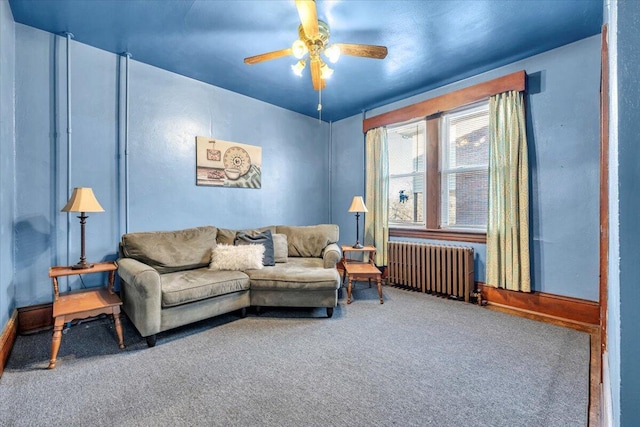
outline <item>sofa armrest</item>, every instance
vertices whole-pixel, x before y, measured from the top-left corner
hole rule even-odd
[[[325,247],[323,251],[323,260],[324,268],[335,268],[342,255],[340,248],[336,243],[332,243]]]
[[[160,274],[152,267],[131,258],[122,258],[118,260],[118,273],[121,279],[121,291],[124,311],[136,327],[142,336],[146,337],[160,332],[161,324],[161,283]]]

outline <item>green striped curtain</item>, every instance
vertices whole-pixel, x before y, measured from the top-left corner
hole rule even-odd
[[[496,287],[519,291],[530,292],[529,223],[528,164],[526,130],[524,107],[524,97],[522,92],[510,91],[490,97],[489,154],[489,208],[486,249],[487,253],[487,284]]]
[[[365,244],[376,246],[375,264],[379,266],[387,266],[388,225],[388,146],[386,128],[380,127],[368,131],[366,135],[366,146],[365,150],[366,160],[366,179],[365,202],[368,212],[365,216],[365,227],[364,240]]]

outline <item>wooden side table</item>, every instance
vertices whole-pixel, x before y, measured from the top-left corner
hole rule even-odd
[[[380,303],[383,304],[382,287],[382,275],[380,271],[374,264],[376,249],[374,246],[365,246],[361,248],[354,248],[349,245],[341,245],[343,256],[342,261],[344,269],[342,281],[344,283],[346,277],[348,277],[347,304],[351,304],[352,286],[354,281],[367,279],[371,288],[371,279],[376,280]],[[347,252],[369,253],[369,262],[355,261],[347,257]]]
[[[361,248],[355,248],[350,245],[341,245],[342,255],[342,263],[344,267],[348,263],[354,264],[355,263],[361,264],[364,262],[348,258],[347,253],[350,252],[360,253],[364,254],[369,253],[369,259],[368,263],[375,266],[374,262],[376,250],[375,246],[366,245]],[[342,283],[344,284],[346,277],[346,268],[343,272]]]
[[[118,296],[113,291],[115,272],[118,268],[117,263],[114,261],[98,263],[87,269],[75,269],[65,266],[57,266],[49,268],[49,276],[52,280],[54,291],[53,311],[54,323],[54,329],[51,348],[51,357],[48,368],[53,369],[56,365],[57,354],[61,343],[63,326],[67,322],[77,319],[83,319],[104,314],[113,316],[120,349],[125,349],[120,318],[120,307],[122,303]],[[86,274],[99,273],[108,272],[108,287],[84,289],[63,294],[59,294],[58,277]]]

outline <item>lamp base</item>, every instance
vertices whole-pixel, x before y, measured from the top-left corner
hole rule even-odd
[[[355,242],[357,243],[352,246],[355,249],[362,249],[363,247],[363,245],[358,242]]]
[[[88,269],[93,267],[93,264],[88,263],[86,260],[83,260],[76,264],[71,267],[73,270]]]

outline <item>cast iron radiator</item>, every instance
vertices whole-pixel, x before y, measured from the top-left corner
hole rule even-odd
[[[422,292],[454,297],[469,302],[471,294],[474,290],[474,250],[470,247],[449,246],[418,243],[393,241],[388,244],[388,276],[389,283],[405,288]]]

